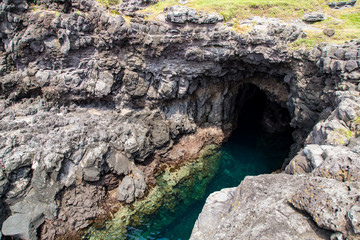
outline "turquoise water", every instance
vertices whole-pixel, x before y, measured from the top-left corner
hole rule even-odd
[[[215,149],[211,150],[198,164],[190,165],[188,175],[170,188],[160,175],[157,179],[160,189],[161,197],[156,199],[154,204],[146,204],[147,200],[143,203],[139,203],[142,213],[125,213],[129,218],[130,223],[126,224],[125,215],[119,218],[115,218],[107,223],[106,227],[98,229],[91,229],[84,239],[96,240],[100,239],[115,240],[124,239],[185,240],[189,239],[194,224],[209,194],[219,189],[238,186],[245,176],[271,173],[281,168],[282,164],[287,156],[292,143],[291,128],[285,131],[273,133],[266,131],[262,124],[264,111],[270,111],[264,107],[267,101],[265,95],[258,91],[247,102],[239,113],[238,127],[232,135],[219,151]],[[273,111],[272,118],[282,118],[278,111]]]
[[[258,110],[259,102],[249,102],[243,109],[240,119],[238,128],[220,150],[221,154],[220,165],[215,176],[206,188],[205,194],[197,200],[192,200],[192,203],[176,207],[177,211],[173,213],[177,217],[164,226],[164,219],[158,219],[161,214],[156,215],[153,220],[140,227],[134,228],[128,228],[127,239],[130,239],[185,240],[189,239],[194,224],[203,206],[208,195],[223,188],[238,186],[241,181],[248,175],[256,175],[273,172],[281,168],[283,161],[288,155],[290,146],[293,142],[290,129],[279,133],[270,133],[265,130],[261,123],[263,109]],[[156,224],[161,221],[161,225]]]

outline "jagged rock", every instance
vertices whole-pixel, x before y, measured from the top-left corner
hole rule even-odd
[[[328,6],[332,8],[338,9],[342,7],[349,6],[354,7],[357,1],[358,0],[352,0],[348,2],[344,1],[340,2],[330,2],[329,1]]]
[[[347,126],[341,121],[335,120],[330,120],[332,121],[328,121],[316,124],[313,131],[312,131],[307,140],[307,143],[322,144],[338,145],[342,145],[347,144],[350,138],[351,133]]]
[[[323,164],[319,165],[312,173],[313,176],[317,176],[331,178],[335,179],[339,181],[360,181],[360,163],[359,159],[360,155],[350,150],[349,148],[341,146],[332,147],[328,146],[321,146],[324,150],[322,155],[324,160]]]
[[[298,193],[294,195],[290,201],[293,206],[310,214],[318,226],[332,231],[344,233],[346,237],[355,237],[352,231],[356,231],[348,223],[347,218],[349,215],[349,210],[352,214],[352,222],[357,223],[360,219],[357,219],[358,216],[355,212],[357,211],[359,204],[357,197],[357,193],[360,189],[357,183],[345,183],[334,180],[321,178],[311,178],[300,188]]]
[[[308,159],[305,155],[302,149],[296,156],[292,158],[288,165],[286,166],[285,171],[286,173],[291,174],[297,174],[308,173],[312,171],[313,170],[311,165]]]
[[[127,203],[131,203],[132,202],[137,198],[143,198],[146,187],[146,184],[144,176],[142,171],[133,165],[131,167],[133,176],[125,176],[119,186],[117,190],[117,194],[116,195],[119,201],[123,201]]]
[[[128,158],[123,154],[115,150],[113,150],[110,154],[109,159],[108,157],[107,162],[112,169],[119,175],[123,174],[127,174],[129,171],[129,166],[130,162]]]
[[[36,239],[37,237],[37,228],[43,223],[44,219],[41,211],[36,210],[32,210],[27,214],[15,214],[10,217],[3,223],[2,228],[2,233],[6,236],[12,236],[24,239]]]
[[[148,84],[143,77],[141,77],[135,72],[133,72],[129,70],[125,70],[125,74],[123,80],[125,85],[126,91],[129,95],[136,97],[140,97],[145,95],[148,89]]]
[[[199,12],[199,14],[193,9],[183,6],[176,5],[170,7],[168,13],[167,11],[166,19],[171,22],[175,23],[179,23],[182,24],[188,22],[199,24],[214,24],[218,22],[223,20],[223,17],[219,15],[210,13],[211,14],[208,14],[204,12]]]
[[[223,194],[214,194],[207,202],[199,216],[190,238],[191,240],[200,239],[297,239],[301,239],[305,236],[312,239],[323,239],[331,235],[327,232],[321,230],[306,219],[304,216],[289,205],[286,199],[294,195],[304,183],[307,177],[303,176],[281,174],[273,175],[262,175],[254,177],[246,177],[236,189],[231,197],[224,202],[219,210],[219,214],[215,215],[216,222],[206,219],[206,217],[215,218],[211,215],[213,202],[222,201]],[[210,225],[200,224],[205,222],[214,223]]]
[[[228,212],[229,208],[233,202],[234,197],[236,188],[227,188],[220,191],[212,193],[207,199],[203,208],[202,212],[199,216],[194,226],[192,236],[191,234],[191,239],[206,239],[210,236],[206,234],[214,230],[214,226],[217,226],[221,220],[222,216]]]
[[[302,20],[303,18],[303,21],[311,23],[315,22],[322,21],[325,19],[325,15],[322,13],[317,13],[316,12],[312,13],[304,14]]]
[[[311,165],[312,169],[314,169],[321,165],[323,162],[324,161],[322,157],[323,149],[318,145],[313,144],[311,145],[307,145],[303,150],[304,153],[306,157],[309,161]]]
[[[360,205],[353,205],[348,211],[346,216],[350,223],[353,230],[355,234],[360,234]]]

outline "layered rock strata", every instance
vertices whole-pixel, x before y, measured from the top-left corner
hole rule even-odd
[[[221,17],[213,14],[199,13],[184,7],[172,7],[155,22],[136,17],[128,23],[123,17],[105,9],[95,1],[39,1],[34,5],[22,0],[5,0],[0,3],[0,73],[1,77],[0,100],[0,184],[2,233],[7,236],[29,239],[43,238],[51,239],[69,232],[84,229],[98,216],[106,213],[106,202],[111,202],[108,192],[117,189],[117,199],[128,203],[144,196],[148,187],[155,182],[153,175],[161,161],[187,160],[200,152],[170,151],[191,135],[204,131],[202,143],[219,143],[218,135],[213,133],[213,128],[227,136],[235,126],[240,99],[244,92],[243,84],[254,84],[266,93],[269,99],[287,108],[292,117],[291,124],[295,129],[294,136],[296,143],[291,151],[295,154],[305,141],[306,147],[291,161],[283,178],[292,178],[292,174],[303,174],[294,178],[319,178],[323,181],[356,181],[358,152],[354,152],[358,147],[358,124],[359,43],[353,42],[338,46],[323,44],[309,51],[288,51],[287,44],[301,36],[301,28],[275,20],[251,23],[253,29],[247,34],[238,34],[223,23]],[[279,192],[279,199],[291,202],[292,206],[314,216],[315,226],[350,236],[356,235],[357,207],[348,208],[351,225],[332,225],[324,222],[328,215],[322,215],[312,208],[313,200],[308,196],[296,195],[294,185],[306,187],[305,183],[292,185],[289,179],[289,191],[294,194]],[[356,155],[350,160],[341,160],[337,150],[331,151],[328,145],[337,147]],[[336,174],[339,162],[343,173]],[[309,200],[302,202],[295,200],[302,197]],[[304,224],[304,231],[314,234]]]

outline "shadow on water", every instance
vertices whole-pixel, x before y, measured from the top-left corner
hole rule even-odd
[[[203,197],[186,206],[176,206],[176,218],[163,228],[163,220],[160,228],[156,224],[160,219],[155,219],[139,228],[129,228],[127,238],[130,239],[177,239],[185,240],[189,239],[194,224],[203,206],[208,195],[223,188],[238,186],[241,181],[247,176],[252,175],[256,175],[273,172],[281,168],[283,161],[287,157],[290,147],[293,142],[290,128],[286,128],[281,131],[268,131],[270,126],[264,127],[264,113],[269,103],[264,93],[257,89],[253,89],[251,96],[247,96],[247,100],[241,108],[239,115],[238,127],[221,149],[221,157],[220,166],[215,176],[207,186]],[[162,215],[156,214],[157,218]]]

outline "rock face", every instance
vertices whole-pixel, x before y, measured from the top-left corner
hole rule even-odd
[[[326,231],[322,231],[316,228],[314,223],[299,212],[289,204],[287,198],[289,198],[298,191],[299,186],[303,185],[307,178],[303,176],[293,176],[285,174],[279,174],[277,175],[262,175],[255,177],[246,177],[238,188],[227,189],[214,193],[209,196],[201,213],[194,227],[191,239],[296,239],[328,239],[330,234]],[[208,219],[215,215],[215,218],[211,224]]]
[[[335,83],[333,99],[334,103],[333,108],[326,114],[321,114],[320,119],[306,138],[304,146],[292,159],[285,169],[285,173],[273,175],[262,175],[254,177],[248,177],[235,189],[226,189],[210,195],[193,229],[191,239],[359,239],[359,225],[360,217],[358,212],[360,205],[358,194],[359,190],[360,154],[359,148],[360,106],[359,88],[353,84],[358,82],[347,74],[346,66],[350,66],[351,60],[346,61],[344,50],[336,46],[323,48],[320,59],[317,63],[319,71],[326,72],[331,75],[333,80],[338,75],[341,80]],[[344,67],[335,72],[324,68],[325,60],[320,60],[329,57],[329,66],[334,59],[338,59],[339,63],[345,60]],[[350,56],[355,53],[346,53]],[[331,48],[334,52],[330,55]]]
[[[292,152],[296,155],[285,170],[290,174],[305,174],[301,179],[313,177],[343,181],[357,182],[359,118],[359,42],[354,41],[340,46],[324,44],[311,50],[289,51],[286,44],[297,39],[302,32],[298,27],[275,20],[252,23],[254,29],[247,34],[237,34],[221,22],[222,18],[214,14],[206,14],[181,6],[175,6],[167,10],[165,22],[151,22],[135,16],[129,23],[121,16],[109,12],[96,2],[91,0],[55,1],[39,0],[36,7],[23,0],[5,0],[0,3],[0,194],[0,219],[3,235],[33,239],[48,239],[85,228],[100,214],[104,214],[104,204],[111,190],[117,189],[117,198],[127,203],[143,196],[148,183],[152,181],[157,161],[180,158],[185,154],[179,150],[174,157],[170,151],[190,135],[205,129],[208,144],[215,142],[209,129],[216,128],[226,135],[233,129],[241,103],[237,101],[246,91],[245,84],[253,84],[265,92],[269,100],[287,108],[291,115],[291,125],[296,129],[294,135],[296,142]],[[325,220],[330,214],[323,214],[296,200],[296,190],[301,188],[300,177],[282,174],[280,181],[288,181],[289,185],[277,195],[279,202],[291,201],[294,207],[320,217],[314,226],[340,232],[346,236],[357,234],[358,209],[356,205],[344,209],[350,225],[337,225],[342,218],[334,219],[335,227]],[[131,12],[132,1],[123,1],[123,10]],[[338,197],[330,191],[321,192],[314,189],[315,193]],[[303,232],[311,234],[315,232],[303,223]],[[154,1],[138,1],[137,9]],[[272,175],[270,183],[277,184],[276,177]],[[314,200],[305,196],[309,205]],[[18,222],[20,227],[15,229],[13,222]],[[283,206],[274,202],[274,207]]]

